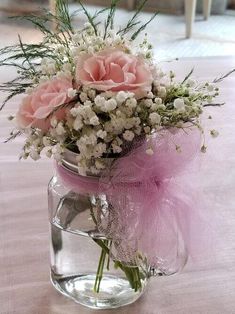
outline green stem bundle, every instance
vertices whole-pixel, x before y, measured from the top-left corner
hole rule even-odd
[[[96,278],[94,286],[94,291],[98,293],[99,293],[100,289],[100,286],[103,276],[104,269],[106,257],[108,258],[107,263],[107,270],[109,270],[110,249],[111,245],[111,241],[98,239],[93,238],[94,241],[100,246],[102,250],[101,251],[99,262],[96,274]],[[118,268],[124,272],[126,277],[129,282],[132,289],[136,292],[142,288],[141,275],[138,266],[130,266],[126,265],[119,261],[114,261],[114,266],[117,270]]]

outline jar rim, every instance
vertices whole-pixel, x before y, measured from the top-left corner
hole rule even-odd
[[[72,151],[66,148],[65,148],[61,162],[61,166],[67,170],[68,170],[75,174],[88,177],[100,177],[105,170],[100,172],[99,174],[95,174],[90,171],[87,172],[86,175],[83,175],[79,173],[77,157],[79,156],[79,154]],[[102,160],[107,167],[107,168],[112,166],[112,165],[117,158],[112,158],[106,157],[108,158],[100,158],[101,162]]]

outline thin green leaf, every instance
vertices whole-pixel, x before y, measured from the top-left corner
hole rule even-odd
[[[220,77],[213,80],[213,83],[217,83],[222,82],[222,81],[233,73],[235,73],[235,69],[232,69],[232,70],[225,74]]]
[[[84,13],[86,16],[88,20],[88,21],[92,27],[96,35],[98,35],[97,28],[94,22],[94,17],[92,17],[88,11],[80,0],[78,0],[78,2],[82,8]]]
[[[60,21],[62,24],[66,25],[67,29],[73,33],[74,32],[73,29],[72,24],[71,17],[69,13],[68,2],[68,0],[56,0],[56,16]]]
[[[9,136],[4,142],[5,143],[10,142],[8,141],[14,140],[14,139],[22,134],[21,131],[17,131],[16,133],[11,132],[10,138]]]
[[[148,0],[142,0],[144,1],[140,1],[137,7],[136,11],[131,19],[129,20],[124,28],[119,30],[118,33],[119,35],[119,33],[123,35],[124,35],[130,31],[134,26],[140,23],[140,21],[136,21],[137,16],[138,17],[145,5]]]
[[[183,80],[182,83],[183,84],[190,78],[194,71],[194,68],[191,69],[191,70],[186,76]]]
[[[121,1],[119,0],[112,0],[111,3],[109,10],[109,12],[106,20],[105,23],[104,39],[106,38],[108,29],[110,28],[113,29],[114,18],[117,4],[119,4],[117,3]]]
[[[155,18],[158,13],[159,12],[155,12],[153,16],[148,20],[150,21],[148,21],[144,24],[131,36],[131,40],[135,40],[140,33],[144,30],[145,30],[145,29],[150,22]]]

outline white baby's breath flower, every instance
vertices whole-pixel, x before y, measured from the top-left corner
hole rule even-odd
[[[135,123],[135,122],[132,118],[128,118],[127,120],[126,118],[125,129],[130,129],[134,127]]]
[[[166,88],[164,86],[160,86],[158,90],[158,96],[162,98],[164,98],[166,95]]]
[[[215,88],[216,87],[212,84],[208,84],[207,89],[209,92],[213,92]]]
[[[100,160],[96,159],[95,164],[96,168],[99,170],[101,170],[105,168],[105,164]]]
[[[149,108],[153,105],[153,103],[152,99],[145,99],[144,102],[145,106]]]
[[[113,110],[117,107],[117,103],[115,99],[110,99],[106,101],[105,102],[105,107],[104,107],[106,112],[109,112]]]
[[[56,117],[52,117],[50,121],[51,126],[54,128],[57,126],[58,121],[57,121]]]
[[[37,148],[41,143],[41,138],[36,138],[32,140],[32,145]]]
[[[190,78],[187,80],[187,84],[191,87],[194,87],[196,85],[196,81]]]
[[[33,147],[30,151],[29,155],[32,159],[36,161],[36,160],[40,159],[40,155],[36,149],[34,148]]]
[[[134,117],[132,118],[134,125],[134,126],[138,127],[141,123],[141,119],[138,117]]]
[[[134,139],[135,135],[132,131],[126,130],[123,134],[123,138],[127,141],[132,141]]]
[[[74,98],[76,96],[77,90],[72,88],[69,88],[67,92],[68,97],[70,98]]]
[[[95,133],[93,133],[95,132],[91,133],[88,135],[84,135],[77,141],[78,145],[82,144],[87,145],[91,145],[93,146],[97,144],[97,137]]]
[[[117,137],[116,136],[115,141],[120,147],[123,143],[124,142],[120,139],[122,138]]]
[[[43,153],[44,153],[46,157],[51,158],[52,154],[52,150],[51,146],[46,146],[45,148],[44,146]]]
[[[98,175],[100,172],[101,171],[94,166],[91,166],[89,169],[92,174],[94,175]]]
[[[129,94],[128,93],[123,91],[119,91],[116,96],[116,98],[117,102],[121,104],[122,103],[129,97]]]
[[[62,135],[66,134],[66,130],[64,128],[62,123],[60,122],[59,122],[56,127],[56,131],[57,135],[61,136]]]
[[[79,113],[79,109],[76,107],[72,107],[74,108],[70,109],[70,112],[73,117],[76,117]]]
[[[147,95],[147,97],[152,99],[154,96],[152,92],[148,92]]]
[[[119,146],[115,144],[110,145],[112,146],[113,153],[121,153],[122,152],[122,148]]]
[[[87,93],[83,92],[81,92],[79,96],[81,101],[81,102],[85,103],[88,99],[88,97]]]
[[[185,104],[183,99],[179,98],[178,98],[174,100],[174,108],[180,111],[184,111],[185,109]]]
[[[52,149],[52,154],[55,160],[57,161],[61,161],[63,152],[64,151],[61,145],[59,144],[57,144],[53,146]]]
[[[102,138],[100,139],[104,139],[107,135],[107,132],[102,130],[99,130],[97,133],[97,137]]]
[[[146,134],[150,133],[151,130],[149,126],[145,126],[147,127],[144,127],[144,131]]]
[[[139,127],[136,127],[134,131],[136,133],[134,134],[140,135],[142,131],[142,129],[139,125]]]
[[[94,89],[90,89],[87,93],[88,97],[93,100],[95,99],[96,95],[96,91]]]
[[[97,157],[101,157],[106,150],[106,144],[104,143],[98,143],[94,148],[93,154],[95,158],[96,157],[97,159]]]
[[[154,97],[154,101],[157,105],[161,105],[162,103],[162,99],[158,97],[156,97],[155,99]]]
[[[159,107],[156,103],[155,104],[154,102],[151,106],[151,111],[155,111],[160,108]]]
[[[155,125],[160,123],[161,119],[160,115],[158,113],[154,112],[152,113],[150,113],[149,118],[151,125]]]
[[[100,123],[99,119],[95,114],[94,116],[90,118],[90,124],[96,126],[94,125],[99,125]]]
[[[132,108],[136,108],[137,104],[137,100],[134,98],[129,98],[131,99],[127,99],[126,104],[126,106],[132,109]]]
[[[97,95],[94,100],[95,104],[99,107],[103,107],[105,103],[106,99],[105,101],[105,98],[99,95]]]
[[[75,120],[74,121],[73,126],[74,130],[78,131],[78,130],[82,129],[83,125],[84,125],[80,116],[77,116]]]
[[[50,146],[51,142],[49,138],[47,136],[43,136],[42,141],[43,145],[46,146]]]

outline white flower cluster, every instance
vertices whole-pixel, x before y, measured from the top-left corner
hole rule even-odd
[[[209,103],[212,99],[218,95],[218,89],[209,83],[201,84],[189,79],[182,83],[174,82],[172,72],[168,81],[161,73],[156,75],[160,78],[154,81],[152,91],[147,93],[144,98],[137,98],[133,92],[124,91],[114,92],[110,91],[102,92],[83,86],[79,90],[69,89],[68,96],[72,98],[76,96],[77,101],[73,106],[67,109],[67,114],[66,119],[60,121],[53,115],[50,121],[51,127],[45,132],[35,129],[26,129],[27,137],[22,156],[22,158],[30,157],[35,160],[39,159],[42,152],[49,157],[53,156],[58,161],[60,161],[66,148],[71,149],[79,153],[77,158],[79,173],[83,175],[88,172],[96,174],[105,168],[104,157],[115,157],[125,153],[132,146],[134,141],[139,139],[145,137],[147,141],[150,139],[146,152],[149,156],[153,154],[154,150],[151,146],[151,137],[153,133],[165,127],[179,127],[183,128],[186,121],[191,122],[200,128],[200,123],[198,119],[202,111],[204,103]],[[219,133],[215,130],[211,130],[211,136],[216,137]]]
[[[137,137],[144,133],[145,124],[150,124],[148,132],[150,133],[159,125],[161,120],[159,115],[153,111],[153,106],[148,106],[149,98],[142,99],[139,107],[134,93],[121,91],[117,93],[109,92],[104,92],[96,95],[91,89],[84,88],[80,93],[80,101],[74,107],[70,109],[67,120],[63,122],[59,122],[54,118],[51,119],[51,123],[50,136],[57,142],[64,143],[65,137],[74,138],[74,144],[79,152],[78,157],[79,172],[83,174],[87,171],[91,171],[95,173],[99,172],[104,166],[100,157],[107,156],[112,156],[116,154],[120,154],[123,150],[123,144],[132,142],[136,136]],[[156,97],[156,102],[160,101]],[[145,116],[144,121],[142,116]],[[81,100],[85,100],[83,103]]]
[[[72,40],[73,47],[71,53],[76,62],[76,57],[84,53],[92,54],[100,51],[106,48],[112,48],[121,47],[127,51],[131,49],[131,42],[127,40],[123,37],[118,34],[113,30],[108,30],[105,39],[101,30],[98,34],[95,34],[94,30],[90,24],[86,22],[84,30],[79,30],[73,35]]]
[[[174,80],[175,76],[172,71],[167,75],[157,66],[152,61],[152,46],[145,37],[138,46],[134,46],[132,41],[109,28],[105,35],[98,25],[96,31],[91,24],[85,24],[84,29],[72,34],[69,39],[69,45],[56,44],[51,38],[55,54],[53,59],[48,57],[43,58],[39,67],[40,78],[35,79],[35,84],[48,80],[54,77],[61,78],[69,78],[73,83],[66,91],[68,99],[72,100],[72,105],[60,104],[66,107],[66,115],[61,121],[55,111],[50,120],[50,128],[45,132],[32,128],[27,135],[27,139],[23,151],[22,158],[30,157],[36,161],[43,152],[49,157],[53,156],[56,160],[60,161],[66,148],[70,149],[78,153],[78,167],[80,175],[90,171],[96,174],[105,167],[103,157],[115,157],[125,153],[137,141],[144,136],[149,143],[146,153],[151,155],[155,152],[151,146],[151,137],[154,132],[158,132],[161,128],[184,127],[186,121],[200,127],[199,117],[203,110],[203,104],[211,103],[212,99],[218,95],[218,89],[212,84],[207,83],[201,84],[191,79],[191,73],[181,83]],[[130,91],[99,91],[86,86],[77,86],[75,78],[77,58],[85,54],[94,54],[108,48],[117,48],[134,55],[143,57],[151,72],[154,80],[149,85],[149,91],[140,95]],[[215,137],[218,135],[214,129],[210,134]],[[34,90],[30,87],[26,92],[30,94]]]

